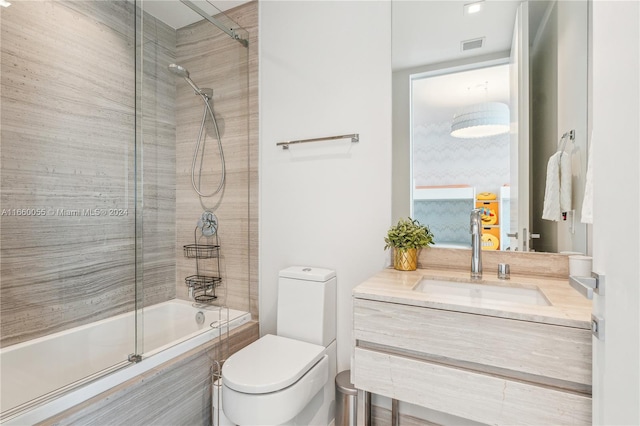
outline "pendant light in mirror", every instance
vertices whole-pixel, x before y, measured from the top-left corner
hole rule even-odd
[[[502,134],[509,132],[510,126],[509,122],[510,120],[509,108],[506,104],[498,102],[486,102],[461,108],[454,116],[451,128],[451,136],[459,138],[476,138],[492,136]]]

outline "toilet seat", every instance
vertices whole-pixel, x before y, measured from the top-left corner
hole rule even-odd
[[[303,376],[323,357],[325,348],[322,346],[274,335],[266,335],[231,356],[224,364],[222,371],[223,382],[225,386],[238,392],[249,394],[263,394],[281,390],[295,383]]]
[[[291,422],[294,417],[301,413],[314,397],[320,393],[325,385],[329,387],[329,356],[325,353],[316,364],[297,381],[284,389],[272,392],[260,394],[254,394],[239,392],[227,386],[223,378],[222,391],[222,402],[224,415],[236,425],[280,425]]]

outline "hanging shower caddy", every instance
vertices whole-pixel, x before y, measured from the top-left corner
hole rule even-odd
[[[197,225],[194,231],[194,244],[183,245],[184,257],[196,260],[196,274],[185,277],[185,283],[189,290],[189,296],[199,303],[213,303],[218,297],[216,294],[216,288],[220,286],[222,282],[220,274],[220,248],[217,230],[217,218],[212,212],[204,212]],[[207,262],[209,267],[206,268],[203,262]]]

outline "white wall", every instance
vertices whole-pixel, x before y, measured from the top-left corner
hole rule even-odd
[[[607,287],[605,297],[594,296],[594,310],[605,318],[605,341],[594,340],[594,425],[640,425],[640,269],[638,265],[640,258],[640,175],[638,167],[640,163],[640,59],[640,2],[595,0],[593,4],[593,65],[593,143],[594,201],[593,250],[594,270],[606,274]]]
[[[390,2],[386,1],[294,1],[262,1],[260,5],[260,303],[261,334],[276,333],[277,271],[290,265],[309,265],[335,269],[338,277],[338,371],[350,368],[352,314],[351,289],[384,267],[387,261],[383,239],[390,224],[391,202],[391,56]],[[359,132],[361,142],[354,144],[348,140],[292,146],[287,152],[274,145],[280,141],[328,136]]]
[[[410,216],[411,210],[411,193],[412,181],[411,158],[411,137],[410,118],[411,114],[410,103],[410,70],[402,70],[392,73],[392,133],[393,137],[392,148],[392,223],[397,223],[398,219]]]

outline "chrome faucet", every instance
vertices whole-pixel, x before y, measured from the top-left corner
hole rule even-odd
[[[472,248],[471,267],[471,279],[482,279],[482,265],[481,248],[482,224],[481,209],[472,209],[470,217],[470,228]]]

